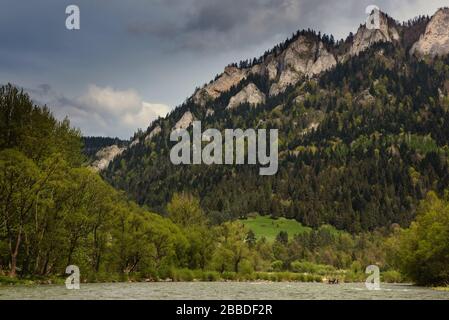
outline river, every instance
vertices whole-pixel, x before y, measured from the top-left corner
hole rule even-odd
[[[375,291],[367,290],[363,283],[331,285],[319,283],[296,283],[240,282],[162,282],[160,283],[116,283],[82,284],[80,290],[68,290],[62,285],[5,286],[0,287],[0,299],[145,299],[154,300],[158,299],[167,300],[185,299],[204,300],[210,299],[229,300],[249,299],[304,300],[323,299],[327,300],[340,299],[348,300],[355,299],[402,299],[442,299],[449,300],[449,293],[410,285],[388,284],[381,285],[381,290]]]

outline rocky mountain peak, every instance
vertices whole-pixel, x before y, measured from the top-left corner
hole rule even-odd
[[[207,101],[216,99],[223,93],[237,85],[251,74],[265,76],[273,82],[269,95],[276,95],[284,91],[290,85],[294,85],[303,77],[310,77],[315,76],[335,66],[337,62],[336,57],[326,49],[325,45],[316,37],[305,35],[300,35],[285,48],[282,52],[278,53],[273,52],[264,58],[263,62],[255,64],[247,68],[240,68],[234,65],[227,66],[222,73],[215,80],[196,91],[192,97],[194,102],[199,105],[204,106]]]
[[[410,50],[411,54],[416,54],[419,56],[429,56],[433,57],[441,55],[449,54],[449,8],[443,8],[438,10],[428,23],[425,31],[418,41],[414,44]]]
[[[269,94],[272,96],[276,95],[284,91],[290,85],[294,85],[303,77],[310,77],[315,76],[333,67],[338,63],[334,55],[328,51],[322,42],[311,37],[305,36],[300,36],[297,40],[291,43],[276,59],[274,63],[278,71],[275,78],[277,81],[271,86]],[[273,64],[273,61],[269,63]]]
[[[354,37],[352,45],[349,51],[349,56],[355,56],[362,52],[368,48],[372,45],[379,42],[392,42],[400,40],[400,36],[395,22],[384,13],[380,11],[379,16],[379,28],[368,28],[365,24],[359,27],[358,31]],[[343,60],[348,58],[348,55],[343,56]]]
[[[366,50],[374,44],[380,42],[401,42],[407,38],[412,47],[411,52],[421,55],[441,55],[449,53],[449,7],[438,11],[428,24],[425,32],[417,42],[418,36],[424,29],[424,24],[418,29],[409,30],[405,28],[383,12],[379,12],[379,28],[370,28],[365,24],[360,26],[357,32],[344,50],[340,50],[335,44],[310,31],[298,32],[295,37],[278,46],[254,63],[240,67],[235,64],[227,66],[221,74],[208,84],[197,90],[192,97],[193,102],[204,107],[208,101],[213,101],[232,88],[237,86],[251,75],[266,77],[271,83],[268,92],[262,92],[256,87],[257,91],[254,97],[258,102],[263,100],[261,94],[268,96],[275,96],[282,93],[291,85],[295,85],[303,79],[315,77],[336,66],[337,62],[344,62]],[[246,88],[233,97],[233,102],[229,101],[228,107],[232,108],[242,103],[249,102],[251,94],[247,92]],[[411,37],[407,32],[419,32],[416,36]]]

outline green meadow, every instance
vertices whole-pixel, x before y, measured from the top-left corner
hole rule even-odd
[[[249,217],[249,218],[240,220],[247,228],[253,231],[258,239],[265,237],[269,241],[274,241],[277,235],[282,231],[287,232],[290,237],[292,237],[297,234],[300,234],[312,230],[312,229],[304,226],[296,220],[283,218],[274,219],[269,216],[258,216],[254,217]]]

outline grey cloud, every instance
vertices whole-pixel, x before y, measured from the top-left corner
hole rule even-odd
[[[151,21],[140,21],[128,26],[128,31],[135,35],[154,37],[173,48],[180,48],[194,51],[211,50],[227,50],[239,46],[243,48],[255,46],[263,40],[271,39],[281,34],[287,36],[299,29],[311,28],[324,33],[333,34],[337,39],[344,38],[351,32],[355,31],[360,24],[364,23],[366,7],[371,4],[375,4],[398,20],[409,19],[421,14],[432,14],[439,6],[443,6],[445,1],[441,0],[434,1],[431,5],[426,0],[401,0],[393,1],[353,0],[339,1],[317,0],[186,0],[184,1],[171,1],[171,11],[175,19],[169,17],[165,20],[152,19]]]
[[[191,13],[184,30],[187,32],[194,31],[213,31],[221,33],[225,33],[244,24],[244,22],[248,21],[251,14],[255,14],[259,10],[260,4],[254,1],[241,2],[237,1],[233,1],[227,3],[222,1],[196,1],[194,5],[199,9]]]
[[[149,124],[159,116],[165,116],[169,110],[169,107],[163,104],[157,104],[144,101],[140,95],[134,90],[119,90],[108,87],[101,87],[94,85],[90,85],[82,95],[72,98],[55,91],[48,84],[42,84],[34,88],[25,88],[24,90],[29,93],[35,104],[49,106],[56,117],[60,119],[68,117],[74,126],[80,128],[85,135],[118,136],[125,139],[130,137],[139,128],[145,129]]]
[[[298,28],[300,17],[300,2],[293,0],[249,0],[245,1],[233,0],[224,1],[216,0],[188,0],[177,5],[172,2],[172,10],[177,19],[165,21],[154,20],[134,22],[127,26],[127,31],[134,35],[147,35],[156,38],[160,41],[169,43],[174,47],[196,51],[201,50],[214,50],[220,48],[225,49],[240,46],[246,47],[255,45],[282,32],[288,34]],[[188,7],[184,6],[187,1]]]
[[[284,40],[297,30],[310,28],[334,35],[337,39],[345,37],[365,21],[365,6],[375,4],[398,20],[406,20],[421,14],[433,14],[437,8],[448,4],[446,0],[379,0],[143,0],[41,0],[37,1],[21,0],[1,0],[0,19],[0,83],[12,82],[29,89],[36,101],[48,104],[58,117],[68,116],[87,134],[102,134],[128,136],[137,128],[146,125],[138,119],[149,119],[154,116],[153,109],[161,113],[165,109],[164,105],[176,106],[193,93],[194,88],[209,81],[229,63],[259,56],[266,50]],[[136,93],[133,111],[123,114],[123,120],[112,109],[100,104],[94,106],[80,98],[86,96],[90,84],[96,84],[99,89],[122,88],[97,93],[112,94],[118,91],[132,97],[127,87]],[[70,4],[78,4],[81,11],[81,30],[72,33],[65,29],[65,7]],[[144,101],[157,101],[161,104],[148,103]]]

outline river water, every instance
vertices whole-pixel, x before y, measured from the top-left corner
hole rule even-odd
[[[9,286],[0,287],[0,299],[126,299],[173,300],[180,299],[199,300],[218,299],[235,300],[244,299],[305,300],[322,299],[326,300],[341,299],[347,300],[356,299],[369,299],[417,299],[421,300],[430,299],[449,300],[449,292],[443,292],[425,288],[408,285],[390,284],[382,284],[379,291],[366,290],[364,283],[331,285],[319,283],[296,283],[238,282],[165,282],[163,283],[117,283],[81,284],[80,290],[68,290],[62,285]]]

